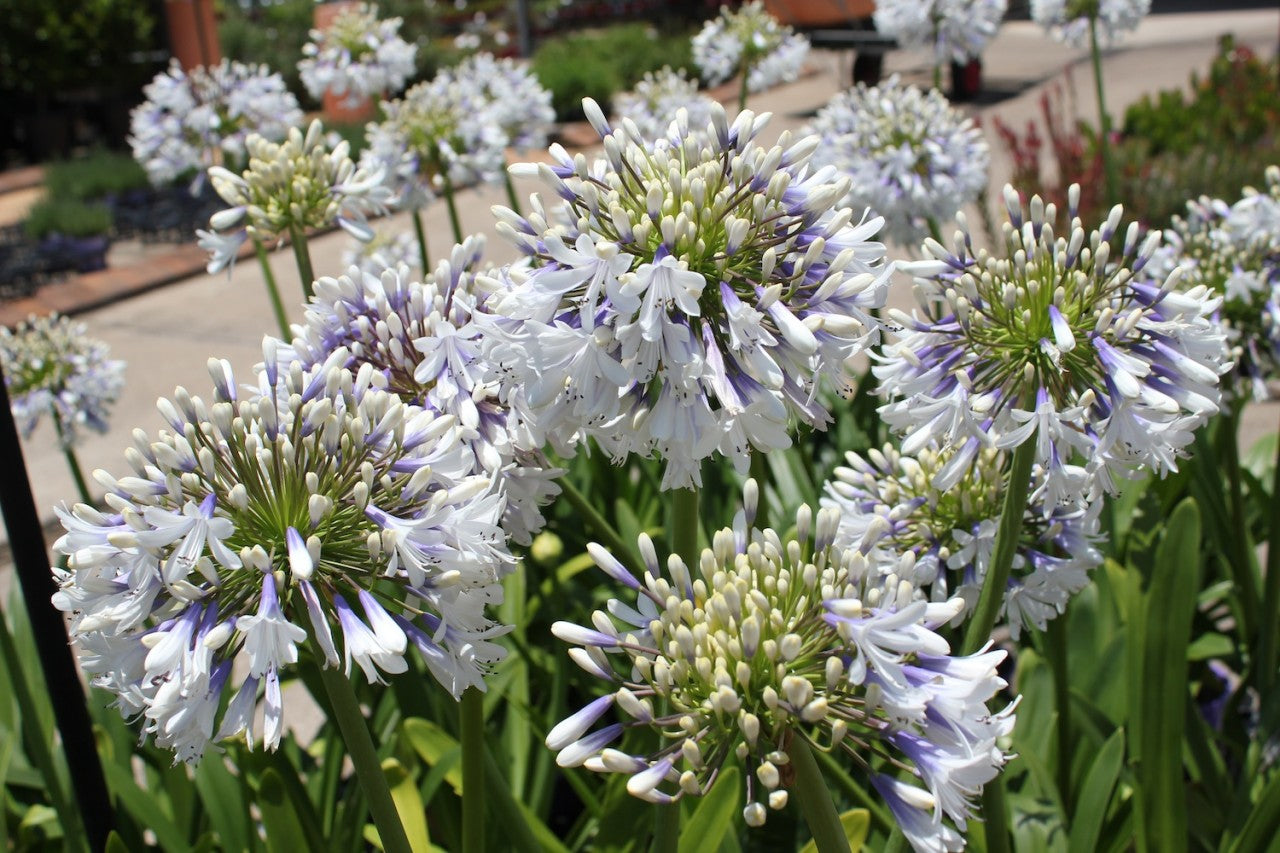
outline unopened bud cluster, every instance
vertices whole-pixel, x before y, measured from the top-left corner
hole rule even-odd
[[[731,755],[743,766],[747,789],[746,822],[755,827],[788,802],[789,748],[795,738],[844,753],[869,772],[876,756],[888,750],[901,765],[909,761],[928,790],[915,789],[943,833],[944,814],[963,826],[975,788],[958,787],[943,766],[965,766],[979,787],[996,773],[1005,758],[994,742],[1013,726],[1009,711],[991,717],[983,703],[1005,685],[993,671],[1003,651],[956,659],[932,627],[958,615],[962,602],[927,603],[907,576],[879,573],[860,552],[836,546],[838,512],[799,510],[796,538],[784,540],[771,529],[750,529],[756,483],[747,482],[746,509],[735,529],[720,529],[693,568],[671,555],[663,572],[651,541],[642,535],[639,544],[647,572],[639,581],[599,545],[589,547],[596,564],[615,580],[637,591],[636,606],[616,600],[593,615],[591,627],[559,622],[552,627],[578,665],[610,685],[610,692],[556,726],[546,738],[561,765],[629,775],[628,792],[656,803],[707,792]],[[627,729],[650,728],[661,738],[654,753],[634,755],[612,747]],[[624,720],[589,731],[612,707]],[[941,701],[963,681],[968,682],[960,702]],[[928,744],[936,726],[947,728],[947,737]]]

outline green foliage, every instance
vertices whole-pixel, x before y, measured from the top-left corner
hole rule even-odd
[[[669,64],[673,68],[692,68],[690,41],[686,34],[663,33],[639,23],[615,26],[602,30],[550,39],[540,45],[533,56],[533,69],[540,82],[552,92],[552,104],[561,121],[582,119],[581,100],[590,96],[607,109],[612,96],[631,87],[648,73]]]
[[[78,200],[83,201],[100,199],[105,196],[148,186],[147,178],[143,169],[130,155],[98,149],[81,158],[47,164],[44,168],[44,185],[49,196],[60,201]]]
[[[3,6],[4,25],[0,30],[0,92],[36,94],[98,86],[107,81],[132,88],[134,78],[140,85],[148,67],[135,62],[135,54],[149,50],[157,22],[149,0],[7,0]]]
[[[106,234],[111,231],[112,221],[110,210],[104,204],[88,203],[77,200],[63,200],[50,198],[41,201],[32,207],[24,223],[24,229],[31,238],[38,239],[54,234],[72,237],[85,237]]]

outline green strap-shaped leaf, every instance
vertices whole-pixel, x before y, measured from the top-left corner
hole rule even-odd
[[[209,816],[210,825],[220,838],[222,849],[235,850],[253,850],[259,843],[253,828],[241,781],[228,771],[221,756],[207,756],[194,771],[194,784],[204,810]]]
[[[1068,848],[1069,853],[1091,853],[1097,849],[1097,844],[1107,814],[1112,792],[1117,781],[1124,758],[1124,729],[1118,729],[1103,743],[1085,776],[1072,822]]]
[[[734,824],[734,820],[740,808],[739,797],[742,788],[737,767],[728,767],[721,772],[720,777],[699,803],[692,816],[681,829],[677,853],[701,853],[718,849],[724,837]]]
[[[117,800],[117,808],[122,806],[138,825],[152,830],[160,847],[173,853],[188,853],[191,845],[185,833],[176,826],[170,817],[163,812],[156,796],[140,789],[131,774],[115,762],[104,762],[103,769],[110,790]]]
[[[1274,850],[1280,840],[1280,774],[1273,774],[1246,822],[1239,837],[1231,848],[1232,853],[1249,853],[1253,851]]]
[[[856,808],[845,811],[839,816],[850,850],[855,853],[861,849],[864,844],[870,829],[871,817],[870,810],[863,808]],[[817,853],[816,842],[812,839],[801,849],[800,853]]]
[[[412,776],[400,762],[392,757],[383,761],[381,765],[404,830],[414,853],[429,853],[431,847],[425,813],[425,808],[416,783]]]
[[[459,749],[457,741],[450,735],[434,723],[420,718],[412,718],[404,721],[402,731],[408,743],[426,764],[433,767],[445,756]],[[460,763],[455,763],[445,775],[445,780],[458,796],[463,795]]]
[[[265,831],[268,850],[274,853],[294,853],[306,849],[307,840],[300,821],[294,810],[292,801],[287,792],[282,778],[274,768],[268,768],[261,774],[258,790],[258,803]]]
[[[1182,768],[1182,750],[1188,685],[1187,654],[1199,585],[1201,525],[1199,512],[1193,499],[1186,499],[1176,507],[1169,518],[1156,554],[1146,598],[1137,706],[1130,724],[1141,749],[1137,772],[1140,815],[1139,849],[1173,853],[1187,849],[1187,820]]]

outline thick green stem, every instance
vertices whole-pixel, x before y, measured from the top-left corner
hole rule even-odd
[[[1267,551],[1263,598],[1263,609],[1258,622],[1260,637],[1257,667],[1259,695],[1266,701],[1276,675],[1277,657],[1277,633],[1280,629],[1280,435],[1277,439],[1277,455],[1271,493]]]
[[[281,334],[283,339],[287,341],[292,339],[286,311],[273,273],[271,269],[267,253],[260,239],[256,237],[252,238],[256,254],[263,273],[264,281]]]
[[[941,93],[942,85],[942,67],[940,63],[935,63],[933,67],[933,88]]]
[[[738,97],[738,111],[741,112],[746,109],[748,94],[748,77],[750,69],[749,64],[743,63],[740,70],[740,83]]]
[[[1067,827],[1071,825],[1073,814],[1071,773],[1072,745],[1070,734],[1070,702],[1068,668],[1068,625],[1069,611],[1065,611],[1056,618],[1051,620],[1046,627],[1045,636],[1047,658],[1051,666],[1055,693],[1057,740],[1056,779]]]
[[[1003,773],[985,785],[982,796],[982,814],[987,853],[1012,853],[1009,832],[1009,819],[1003,781]]]
[[[508,170],[504,169],[503,172],[505,188],[510,208],[518,215],[522,215],[521,208],[519,202],[511,176]]]
[[[290,241],[294,252],[305,300],[310,300],[313,295],[313,283],[315,279],[305,231],[302,227],[293,224],[290,228]]]
[[[485,727],[483,701],[483,693],[472,687],[465,690],[458,705],[459,713],[459,738],[461,750],[463,789],[462,808],[462,853],[483,853],[485,846],[485,805],[487,794],[484,788]]]
[[[1111,144],[1111,120],[1106,106],[1101,64],[1101,56],[1097,32],[1097,22],[1095,14],[1089,18],[1089,29],[1092,64],[1099,114],[1099,144],[1102,157],[1104,173],[1104,184],[1107,195],[1106,201],[1108,205],[1119,202],[1118,191],[1118,183]]]
[[[1026,509],[1036,445],[1035,441],[1026,441],[1014,451],[994,550],[976,608],[970,618],[964,644],[964,654],[973,654],[989,641],[1005,595],[1008,580],[1021,532]]]
[[[55,406],[50,408],[59,443],[81,500],[85,504],[92,506],[93,501],[75,451],[68,439],[66,428],[61,416]]]
[[[700,553],[698,547],[699,513],[699,497],[696,488],[672,490],[671,495],[669,526],[670,545],[673,553],[678,554],[691,571],[695,571]]]
[[[335,719],[366,799],[384,851],[388,853],[413,853],[390,791],[369,730],[350,681],[341,671],[320,666],[320,675],[331,703]]]
[[[793,732],[787,750],[794,773],[793,792],[808,825],[819,853],[847,853],[850,849],[838,812],[809,745],[801,734]]]
[[[423,275],[425,276],[431,272],[429,257],[427,240],[423,223],[420,209],[414,207],[411,211],[411,218],[418,243],[419,251],[419,258]]]
[[[459,244],[463,242],[463,235],[456,203],[454,187],[446,168],[442,170],[443,189],[452,230],[455,243]]]
[[[566,477],[558,482],[562,493],[577,512],[595,539],[607,548],[611,554],[639,576],[643,576],[645,568],[633,558],[633,549],[625,542],[617,531],[596,508]]]

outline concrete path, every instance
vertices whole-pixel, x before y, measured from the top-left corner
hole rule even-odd
[[[124,474],[123,451],[135,426],[152,433],[161,425],[153,403],[180,384],[206,397],[211,384],[204,365],[210,356],[228,358],[241,378],[250,380],[252,365],[260,359],[260,341],[274,326],[257,265],[251,260],[238,262],[230,276],[203,274],[82,315],[91,334],[109,343],[115,356],[129,362],[126,385],[108,434],[90,436],[77,450],[86,472],[100,467]],[[1145,93],[1186,85],[1191,71],[1207,69],[1220,35],[1231,31],[1240,42],[1267,56],[1275,49],[1280,11],[1251,11],[1150,16],[1135,33],[1105,56],[1109,106],[1115,115]],[[985,117],[994,115],[1017,128],[1039,114],[1038,99],[1046,83],[1068,69],[1079,115],[1093,123],[1096,114],[1086,54],[1052,42],[1033,23],[1007,22],[984,57],[986,85],[993,90],[1018,92],[1004,101],[975,110]],[[776,113],[769,136],[798,127],[848,81],[848,57],[818,52],[813,63],[818,72],[801,81],[752,98],[750,107]],[[24,446],[38,506],[48,518],[56,501],[74,501],[74,488],[47,423]],[[506,202],[500,187],[479,187],[460,194],[463,230],[490,234],[488,258],[498,262],[514,258],[514,250],[493,236],[490,206]],[[352,241],[339,231],[312,240],[314,266],[318,276],[340,273],[340,257]],[[289,249],[272,254],[272,264],[294,319],[301,319],[301,292]],[[913,82],[927,84],[932,73],[926,56],[901,50],[888,56],[886,73],[899,72]],[[435,204],[425,216],[434,259],[442,256],[452,240],[443,204]],[[1252,408],[1246,420],[1246,444],[1276,426],[1280,405]],[[993,188],[1006,182],[1010,165],[993,138]],[[409,229],[407,218],[398,215],[378,224],[380,228]],[[541,188],[531,181],[516,184],[520,196]],[[0,566],[0,596],[8,585],[9,567]]]

